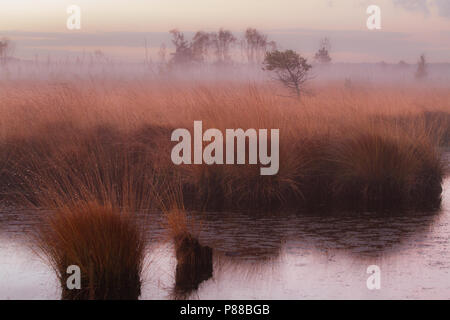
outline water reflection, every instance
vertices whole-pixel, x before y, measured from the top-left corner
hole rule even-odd
[[[203,222],[199,238],[202,244],[214,248],[213,277],[205,277],[196,285],[183,292],[183,297],[194,299],[257,299],[350,298],[373,299],[398,298],[450,298],[450,179],[444,182],[442,211],[431,213],[374,214],[304,215],[283,212],[258,216],[244,213],[192,213]],[[0,298],[26,298],[59,299],[58,283],[51,270],[31,252],[27,238],[43,212],[6,210],[0,213]],[[146,224],[151,242],[148,253],[148,259],[141,299],[157,299],[176,298],[177,271],[176,250],[162,227],[163,221],[159,214],[153,213],[142,218]],[[370,291],[366,287],[367,267],[372,264],[380,266],[382,274],[382,289]]]
[[[185,299],[193,292],[198,290],[199,285],[203,282],[213,277],[213,252],[212,247],[201,245],[197,238],[187,232],[177,235],[174,240],[175,246],[175,254],[177,262],[175,276],[175,283],[173,293],[173,299]]]
[[[207,215],[203,214],[203,221],[204,231],[201,235],[202,239],[224,253],[227,256],[241,259],[258,260],[273,259],[280,255],[281,249],[290,251],[301,250],[316,250],[324,252],[339,251],[354,255],[354,258],[361,258],[365,256],[379,256],[400,250],[402,246],[418,239],[424,238],[439,218],[442,213],[409,213],[405,215],[375,215],[370,213],[356,214],[352,213],[328,216],[284,214],[275,214],[257,218],[249,214],[230,214],[222,220],[223,213],[208,213]]]

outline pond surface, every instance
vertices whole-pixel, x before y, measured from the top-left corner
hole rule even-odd
[[[201,221],[198,234],[201,242],[214,248],[214,269],[212,278],[201,283],[199,289],[187,296],[192,299],[404,299],[450,299],[450,178],[444,181],[442,209],[431,213],[375,214],[301,215],[283,212],[258,216],[244,213],[211,213],[193,214],[197,221]],[[53,272],[34,252],[28,240],[28,236],[43,212],[4,210],[0,212],[0,299],[60,299],[60,290]],[[144,276],[141,299],[173,299],[176,262],[174,250],[162,226],[161,214],[147,214],[145,219],[151,241],[147,256],[148,264]],[[381,271],[381,288],[377,290],[368,290],[366,282],[369,276],[366,272],[369,265],[378,265]]]

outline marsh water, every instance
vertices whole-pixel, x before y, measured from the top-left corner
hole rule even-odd
[[[259,215],[243,213],[201,213],[192,214],[200,224],[198,234],[201,242],[214,248],[214,264],[213,277],[201,283],[198,289],[186,296],[191,299],[355,299],[420,299],[425,298],[450,299],[450,178],[444,180],[442,209],[434,212],[410,213],[348,213],[321,215],[310,215],[281,212]],[[51,268],[35,254],[29,240],[29,236],[43,212],[5,209],[0,212],[0,299],[60,299],[60,291],[56,278]],[[148,252],[141,299],[173,299],[176,262],[173,247],[162,227],[161,214],[149,213],[143,217],[151,243]],[[368,290],[366,282],[369,275],[366,271],[369,265],[378,265],[381,271],[381,288],[377,290]]]

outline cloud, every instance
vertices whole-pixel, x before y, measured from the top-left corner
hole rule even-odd
[[[450,18],[450,1],[448,0],[434,0],[434,2],[436,6],[438,9],[439,14],[444,17]]]
[[[394,5],[397,6],[401,7],[409,11],[412,11],[421,12],[427,15],[430,13],[429,6],[429,2],[426,0],[393,0]],[[449,0],[445,0],[443,1],[447,1]]]
[[[400,7],[404,8],[405,10],[417,12],[421,12],[426,15],[430,14],[431,7],[436,7],[437,11],[440,16],[450,18],[450,0],[393,0],[394,5]]]

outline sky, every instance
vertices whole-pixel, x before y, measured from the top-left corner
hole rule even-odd
[[[185,32],[188,39],[196,30],[215,31],[222,27],[231,30],[239,37],[247,27],[254,27],[266,33],[284,49],[294,49],[307,56],[312,56],[322,37],[330,38],[334,62],[397,62],[401,60],[414,63],[420,54],[425,53],[431,62],[450,62],[450,0],[0,0],[0,37],[6,36],[14,41],[16,47],[15,55],[21,58],[30,58],[36,55],[51,55],[61,56],[88,51],[102,50],[106,55],[126,59],[143,59],[144,43],[146,40],[152,55],[163,42],[170,46],[169,30],[176,28]],[[378,5],[381,9],[381,30],[367,30],[366,21],[369,16],[366,12],[368,5]],[[81,30],[68,30],[65,23],[69,15],[66,10],[71,4],[81,7]]]

